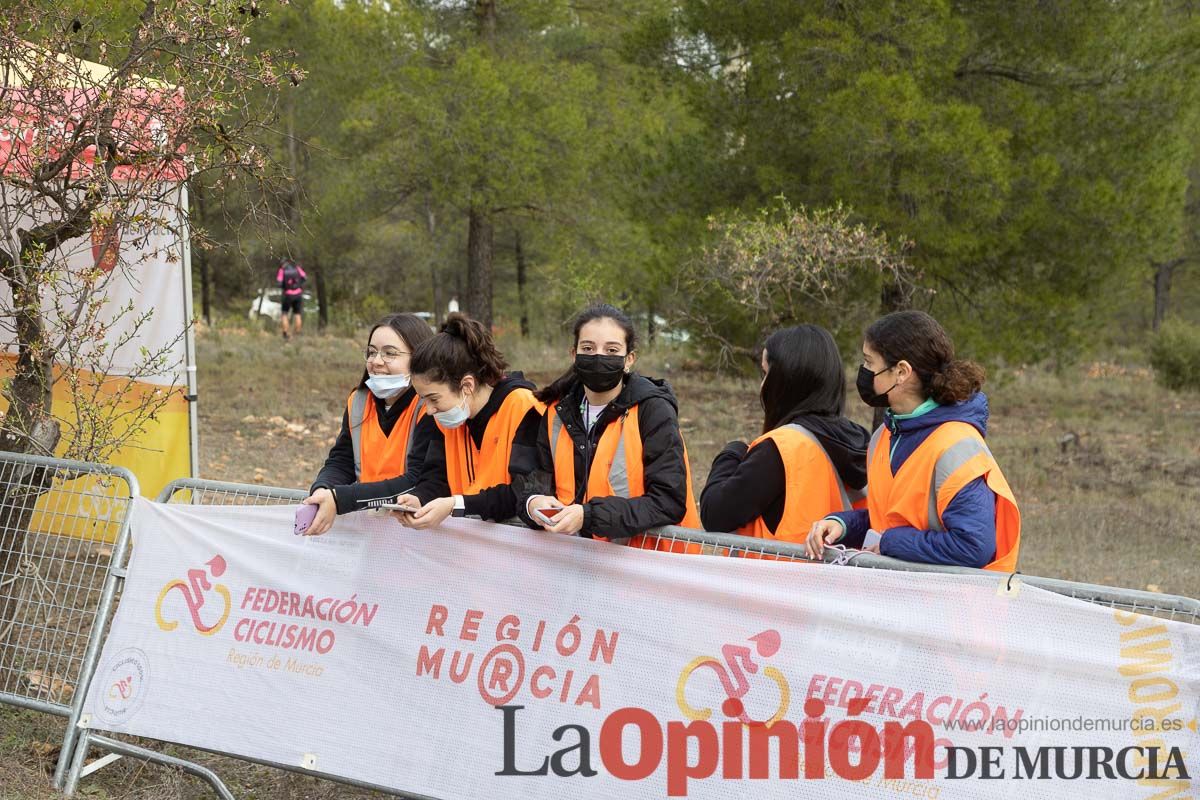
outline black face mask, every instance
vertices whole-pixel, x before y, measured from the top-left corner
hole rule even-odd
[[[574,371],[579,380],[586,388],[599,393],[609,391],[621,383],[624,375],[625,355],[577,354],[575,358]]]
[[[856,387],[860,396],[864,403],[871,407],[884,408],[889,406],[888,393],[877,394],[874,389],[874,378],[891,368],[886,368],[878,372],[873,372],[864,365],[861,365],[856,379]],[[895,388],[897,382],[890,388]]]

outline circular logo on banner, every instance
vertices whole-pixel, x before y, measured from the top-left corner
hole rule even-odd
[[[145,653],[137,648],[127,648],[114,655],[107,666],[97,674],[94,680],[101,685],[101,693],[96,713],[103,721],[115,725],[123,724],[133,717],[141,707],[147,694],[150,676],[148,659]]]

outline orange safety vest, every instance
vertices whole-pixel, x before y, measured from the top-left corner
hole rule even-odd
[[[871,528],[885,534],[888,529],[907,526],[922,530],[945,531],[941,516],[951,501],[963,487],[977,478],[984,477],[988,486],[996,495],[996,551],[994,559],[985,569],[1006,572],[1016,571],[1020,539],[1020,513],[1009,485],[981,435],[975,427],[965,422],[954,421],[941,424],[915,450],[893,476],[890,464],[891,434],[885,425],[876,430],[868,450],[868,505]]]
[[[598,497],[639,497],[645,494],[643,446],[637,409],[635,404],[619,418],[606,426],[595,449],[582,502]],[[555,495],[562,504],[574,504],[576,493],[574,443],[557,413],[554,405],[549,405],[545,414],[555,473]],[[657,537],[640,534],[628,541],[630,547],[676,552],[698,553],[703,551],[700,544],[661,540]],[[702,530],[693,491],[690,466],[685,445],[684,452],[686,483],[685,515],[677,524],[684,527]],[[593,536],[598,540],[607,541],[605,536]]]
[[[804,542],[814,522],[834,512],[850,510],[865,501],[866,495],[862,490],[851,489],[843,483],[832,461],[816,437],[801,425],[793,423],[773,429],[751,442],[750,449],[770,438],[778,449],[784,466],[785,484],[785,497],[783,514],[774,534],[760,516],[740,528],[737,533],[746,536],[792,542]]]
[[[356,475],[359,482],[367,483],[389,479],[404,474],[407,470],[407,456],[413,440],[417,423],[426,413],[425,402],[416,396],[396,421],[389,435],[385,436],[378,422],[376,406],[368,389],[361,387],[350,394],[347,400],[348,423],[351,436]]]
[[[444,436],[446,473],[452,495],[470,495],[498,485],[511,483],[509,468],[514,438],[521,423],[530,409],[536,408],[541,413],[543,406],[534,397],[532,391],[526,388],[517,388],[508,394],[486,425],[481,446],[477,447],[469,432],[467,423],[451,430],[438,425]]]

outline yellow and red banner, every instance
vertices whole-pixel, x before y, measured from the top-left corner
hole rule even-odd
[[[897,573],[843,567],[669,554],[463,519],[430,531],[407,530],[387,517],[345,516],[323,537],[294,536],[293,508],[173,506],[137,501],[130,573],[85,704],[83,725],[227,752],[436,798],[909,798],[1186,798],[1195,796],[1200,626],[1114,611],[996,577]]]
[[[170,480],[191,475],[191,444],[187,395],[188,317],[183,247],[175,232],[163,225],[136,232],[102,233],[99,256],[93,235],[66,243],[58,252],[65,273],[43,300],[43,314],[51,339],[64,342],[55,371],[52,412],[64,431],[57,455],[70,455],[67,449],[72,438],[87,443],[90,430],[101,430],[101,437],[126,442],[106,461],[130,469],[138,478],[143,495],[154,496]],[[13,327],[0,325],[0,378],[12,377],[18,345]],[[85,284],[95,280],[93,269],[115,248],[120,250],[121,267],[104,276],[94,291]],[[8,284],[0,280],[0,308],[13,308]],[[159,204],[156,213],[177,218],[181,212],[168,204]],[[151,419],[136,412],[150,403],[159,408]],[[82,305],[89,324],[80,324],[76,313]],[[150,370],[147,353],[162,354]],[[115,421],[115,427],[105,430],[104,417]],[[7,401],[0,396],[0,412],[7,412]],[[138,429],[132,436],[125,436],[130,425]],[[175,220],[174,230],[186,229]]]

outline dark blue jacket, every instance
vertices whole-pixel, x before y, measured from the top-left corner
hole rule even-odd
[[[906,526],[888,529],[880,541],[880,552],[885,555],[911,562],[964,566],[982,568],[995,558],[996,497],[983,478],[977,478],[963,487],[949,503],[942,515],[943,531],[920,530]],[[989,413],[986,395],[980,391],[962,403],[940,406],[912,419],[895,419],[889,409],[885,415],[885,422],[891,433],[890,467],[893,475],[935,428],[945,422],[960,421],[970,423],[985,437]],[[846,525],[846,535],[840,542],[850,547],[860,547],[870,524],[867,509],[832,514]],[[870,477],[868,473],[868,495],[870,491]]]

